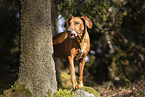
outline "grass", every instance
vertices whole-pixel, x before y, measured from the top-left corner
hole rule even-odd
[[[71,89],[72,87],[71,77],[69,73],[69,70],[65,70],[67,71],[62,71],[61,73],[62,85],[64,89]]]

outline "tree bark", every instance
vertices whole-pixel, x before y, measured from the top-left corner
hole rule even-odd
[[[33,96],[40,97],[46,95],[46,91],[47,93],[50,88],[53,94],[54,91],[56,91],[57,87],[56,79],[54,62],[52,57],[53,51],[52,44],[52,40],[51,21],[51,0],[24,0],[20,2],[22,6],[21,11],[21,31],[20,50],[21,51],[20,58],[20,65],[19,78],[18,82],[19,82],[23,84],[29,89]]]

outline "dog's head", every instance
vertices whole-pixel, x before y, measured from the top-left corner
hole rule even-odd
[[[65,26],[67,29],[68,34],[70,38],[76,38],[74,37],[78,36],[78,34],[82,35],[82,33],[83,33],[85,29],[87,29],[86,27],[90,28],[89,29],[92,28],[92,23],[87,17],[81,16],[83,17],[71,17],[66,21]]]

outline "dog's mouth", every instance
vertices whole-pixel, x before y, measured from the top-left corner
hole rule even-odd
[[[69,32],[68,30],[69,38],[74,38],[78,35],[76,31],[71,31]]]

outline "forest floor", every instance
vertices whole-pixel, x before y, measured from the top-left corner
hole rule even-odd
[[[89,87],[95,88],[94,89],[100,93],[101,97],[143,97],[144,94],[145,96],[145,80],[144,78],[140,81],[139,81],[132,83],[125,84],[123,87],[123,85],[121,86],[115,86],[112,81],[104,82],[104,83],[100,85],[96,84],[96,82],[91,81],[89,82],[93,84]],[[70,90],[72,86],[71,80],[69,72],[69,70],[65,71],[62,71],[61,74],[62,83],[63,89],[67,89]]]
[[[104,84],[99,84],[98,86],[97,82],[87,80],[88,83],[89,81],[89,85],[86,85],[86,86],[94,88],[96,91],[100,93],[101,97],[145,97],[142,95],[145,95],[145,79],[143,76],[142,80],[134,82],[135,83],[130,83],[123,85],[117,85],[119,86],[112,84],[114,83],[110,81],[106,82],[102,83]],[[17,79],[13,79],[13,76],[12,78],[7,76],[8,75],[2,74],[4,75],[0,75],[0,95],[2,95],[4,90],[5,90],[11,87],[12,84],[13,86],[13,82]],[[61,89],[70,90],[72,87],[71,79],[70,75],[69,70],[62,70],[61,73],[62,86]],[[85,79],[84,80],[85,82]]]

